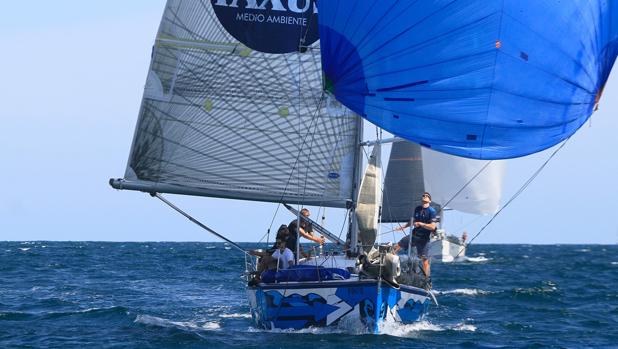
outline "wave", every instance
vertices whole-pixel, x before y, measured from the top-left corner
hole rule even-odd
[[[512,290],[512,293],[516,295],[531,296],[551,294],[558,292],[558,288],[554,285],[550,284],[538,287],[524,288],[516,288]]]
[[[234,313],[230,314],[223,314],[219,316],[222,318],[251,318],[251,316],[250,314],[240,313]]]
[[[457,289],[442,291],[436,290],[432,291],[435,295],[453,294],[470,296],[474,296],[490,294],[491,292],[479,289],[460,288],[462,289]]]
[[[452,329],[458,331],[475,332],[477,328],[476,326],[469,324],[462,323],[457,325]]]
[[[280,334],[313,334],[317,335],[332,334],[356,334],[348,332],[345,328],[342,328],[341,326],[334,327],[312,327],[300,329],[265,329],[250,327],[247,330],[248,332],[253,333],[262,332]]]
[[[476,263],[481,262],[486,262],[491,260],[491,258],[487,258],[481,255],[482,256],[476,257],[469,257],[465,256],[463,260],[466,262],[472,262]]]
[[[611,262],[611,265],[618,265],[618,261],[613,261],[615,262]]]
[[[41,319],[56,319],[64,317],[87,314],[86,315],[90,316],[94,315],[98,316],[108,314],[117,314],[128,315],[128,311],[125,307],[115,306],[114,307],[100,308],[90,308],[72,311],[58,312],[38,312],[34,313],[24,312],[0,312],[0,320],[18,320]]]
[[[382,324],[380,330],[380,334],[397,337],[415,337],[421,332],[436,332],[445,331],[474,332],[477,330],[476,326],[464,323],[458,323],[451,325],[438,325],[426,320],[408,324],[403,324],[393,321],[388,321]],[[316,335],[335,334],[358,335],[365,335],[370,333],[356,320],[340,322],[337,326],[329,327],[311,327],[303,329],[269,329],[269,330],[252,327],[248,327],[248,332],[254,333],[259,332],[282,334],[312,334]]]
[[[463,323],[459,323],[452,325],[438,325],[426,320],[414,323],[405,325],[393,322],[387,322],[382,329],[383,334],[399,337],[416,337],[421,332],[439,332],[446,331],[469,332],[474,332],[478,329],[474,325]]]
[[[32,248],[19,248],[19,250],[23,251],[27,251],[31,249]]]
[[[145,325],[152,326],[168,328],[174,328],[184,330],[188,330],[192,331],[199,330],[219,330],[221,327],[219,323],[215,321],[208,321],[201,324],[197,322],[191,321],[174,321],[154,316],[146,315],[138,315],[134,321],[136,323],[140,323]]]

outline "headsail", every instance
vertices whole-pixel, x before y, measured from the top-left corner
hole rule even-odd
[[[462,212],[474,214],[492,214],[498,211],[502,194],[502,186],[506,168],[506,160],[494,160],[489,163],[485,160],[468,159],[438,152],[423,148],[422,150],[424,183],[426,191],[431,193],[433,202],[443,206],[448,203],[447,207]]]
[[[572,135],[589,117],[598,101],[618,52],[618,5],[614,1],[484,0],[372,1],[330,0],[319,2],[322,59],[327,88],[345,105],[368,120],[396,135],[439,151],[470,158],[493,159],[518,157],[546,149]]]
[[[384,182],[384,192],[381,218],[381,222],[385,223],[394,222],[408,222],[412,216],[414,208],[421,203],[421,196],[425,190],[423,175],[423,166],[421,148],[418,144],[405,141],[393,142],[391,150],[385,177]]]
[[[307,204],[342,207],[353,198],[353,163],[357,154],[358,118],[335,100],[323,96],[322,74],[313,1],[306,1],[302,8],[297,4],[282,9],[262,6],[257,2],[218,0],[206,1],[190,0],[168,0],[157,37],[130,156],[124,180],[111,181],[114,187],[119,188],[277,202],[300,202]],[[269,25],[280,32],[275,40],[257,29],[253,21],[263,17],[274,20]],[[238,31],[234,26],[246,26]]]
[[[488,161],[463,158],[430,150],[421,147],[417,144],[405,141],[393,143],[384,185],[384,201],[382,211],[382,222],[408,222],[415,207],[421,203],[420,198],[422,193],[426,191],[432,194],[432,203],[439,212],[441,207],[447,204],[447,208],[467,213],[478,214],[489,214],[494,213],[498,210],[502,192],[502,185],[507,162],[495,160],[488,164]]]
[[[359,233],[358,237],[364,250],[368,251],[372,248],[377,236],[378,223],[380,204],[382,196],[381,161],[381,144],[376,144],[369,159],[361,185],[357,203],[356,212],[358,221]]]

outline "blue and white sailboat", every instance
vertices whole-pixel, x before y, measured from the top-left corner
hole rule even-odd
[[[610,1],[531,1],[437,0],[429,1],[287,0],[168,0],[156,39],[136,129],[124,178],[109,180],[113,188],[148,192],[160,198],[165,193],[344,208],[351,221],[345,255],[316,256],[303,262],[314,278],[279,279],[247,287],[252,313],[257,324],[267,328],[296,328],[333,325],[351,319],[371,332],[378,332],[383,321],[411,322],[423,318],[433,297],[416,276],[413,261],[401,261],[384,247],[373,248],[379,203],[378,174],[362,176],[363,118],[397,136],[441,152],[477,159],[498,159],[522,156],[545,149],[569,137],[586,121],[597,104],[617,53],[617,6]]]

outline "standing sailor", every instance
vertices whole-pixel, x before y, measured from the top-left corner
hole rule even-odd
[[[414,226],[410,235],[403,237],[394,247],[394,253],[397,253],[402,248],[407,250],[410,245],[410,236],[412,236],[411,246],[417,247],[416,248],[417,255],[422,259],[423,271],[428,278],[430,275],[430,267],[428,257],[428,245],[431,234],[436,229],[437,213],[435,209],[430,206],[431,200],[431,195],[426,192],[422,195],[422,204],[416,207],[412,218],[406,225],[395,228],[394,231],[402,231],[412,225]]]
[[[297,238],[303,237],[307,239],[322,245],[324,244],[325,240],[324,236],[318,237],[313,235],[313,226],[309,221],[302,219],[293,219],[288,226],[289,233],[289,237],[286,243],[287,247],[294,252],[294,255],[296,255]],[[310,212],[307,208],[303,208],[300,212],[301,215],[306,218],[309,218]],[[300,227],[297,232],[298,221],[300,221]]]

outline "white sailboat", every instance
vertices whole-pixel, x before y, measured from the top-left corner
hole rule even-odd
[[[400,262],[387,245],[375,245],[379,210],[379,146],[374,148],[365,176],[362,172],[363,118],[396,135],[430,148],[459,156],[481,159],[499,159],[526,155],[547,148],[570,136],[587,120],[598,100],[618,50],[617,27],[608,24],[618,11],[605,1],[593,4],[572,2],[537,7],[537,2],[435,1],[275,0],[168,0],[153,50],[152,59],[124,179],[110,179],[111,187],[149,193],[246,254],[239,245],[188,215],[161,195],[165,193],[340,208],[350,217],[349,238],[344,251],[299,260],[299,266],[262,275],[261,282],[246,287],[255,324],[265,328],[301,328],[309,326],[330,326],[353,320],[370,333],[377,333],[385,321],[409,323],[425,317],[433,297],[413,261]],[[567,22],[552,19],[575,17],[597,29],[573,32]],[[560,45],[546,45],[547,38],[570,37]],[[247,272],[253,271],[256,263],[247,254]],[[322,230],[334,242],[342,244],[337,237]],[[442,189],[425,188],[437,197]],[[426,177],[442,177],[445,169],[438,166],[441,172]],[[595,11],[582,11],[581,6],[592,6]],[[444,206],[455,207],[455,202],[445,202]],[[578,15],[599,14],[581,19]],[[454,193],[445,190],[444,199]]]
[[[247,292],[253,318],[258,326],[266,328],[297,328],[334,325],[342,321],[356,321],[369,332],[378,332],[382,321],[390,320],[408,323],[422,319],[434,297],[419,284],[399,285],[396,280],[400,272],[397,258],[384,249],[373,253],[363,264],[358,262],[357,255],[372,251],[375,239],[381,188],[376,180],[379,146],[375,147],[368,171],[363,180],[361,152],[362,120],[330,96],[324,95],[319,42],[305,27],[291,25],[283,27],[296,30],[286,34],[296,44],[291,47],[266,46],[250,48],[252,38],[242,38],[243,44],[235,36],[242,35],[227,27],[237,19],[225,17],[235,8],[224,1],[212,2],[169,0],[158,32],[134,138],[124,178],[109,180],[113,188],[150,192],[190,218],[161,195],[166,193],[342,208],[350,217],[350,240],[341,253],[316,256],[302,260],[292,274],[265,276],[260,283],[248,286]],[[291,13],[304,20],[315,21],[315,13],[308,6],[305,11]],[[254,271],[256,262],[247,254],[247,273]],[[195,220],[194,221],[239,249],[233,242]],[[332,234],[325,235],[343,248],[342,241]],[[305,46],[298,50],[298,36],[306,37]],[[389,261],[390,271],[384,269],[385,260]]]

